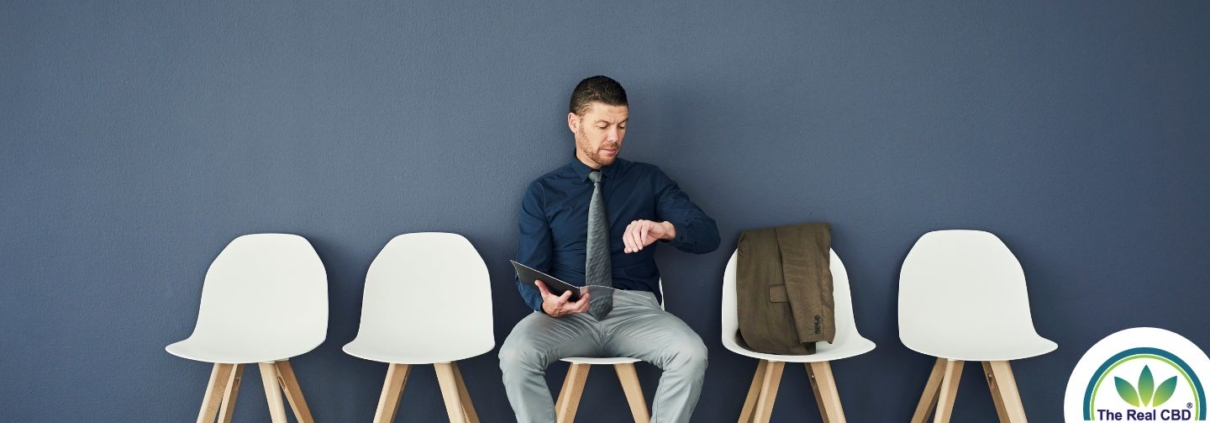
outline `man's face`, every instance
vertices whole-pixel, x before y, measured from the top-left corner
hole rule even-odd
[[[592,102],[584,115],[568,114],[568,126],[575,135],[576,147],[576,157],[582,162],[594,169],[612,164],[616,159],[620,151],[628,119],[628,106],[613,106],[598,102]]]

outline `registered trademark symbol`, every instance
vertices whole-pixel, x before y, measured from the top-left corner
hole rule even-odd
[[[1192,408],[1193,406],[1193,404],[1191,403],[1187,403],[1186,406],[1188,408]]]

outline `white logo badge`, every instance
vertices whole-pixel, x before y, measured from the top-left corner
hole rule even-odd
[[[1115,333],[1096,343],[1081,359],[1070,377],[1065,394],[1064,415],[1067,422],[1101,421],[1118,422],[1153,421],[1207,421],[1206,397],[1200,377],[1210,377],[1210,360],[1204,352],[1189,340],[1173,332],[1155,328],[1132,328]]]

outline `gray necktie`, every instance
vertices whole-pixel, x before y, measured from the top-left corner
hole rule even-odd
[[[600,182],[601,174],[599,170],[592,170],[589,175],[590,180],[595,184],[589,208],[586,253],[586,284],[589,288],[590,299],[589,313],[599,320],[603,318],[611,311],[613,303],[612,275],[611,270],[608,221]]]

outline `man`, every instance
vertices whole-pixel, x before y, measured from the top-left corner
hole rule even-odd
[[[541,282],[517,281],[523,300],[536,311],[519,322],[501,347],[500,360],[506,392],[519,422],[555,422],[554,404],[544,377],[546,367],[562,358],[576,356],[629,356],[649,362],[664,370],[652,407],[654,422],[687,422],[699,397],[707,363],[707,351],[699,336],[680,319],[660,309],[660,276],[654,261],[655,242],[668,243],[683,251],[700,254],[715,250],[720,243],[716,224],[657,167],[618,158],[629,117],[625,91],[616,81],[600,75],[582,80],[572,93],[567,120],[575,141],[575,160],[531,182],[522,202],[518,261],[573,284],[586,285],[579,301],[570,301],[570,292],[555,296]]]

